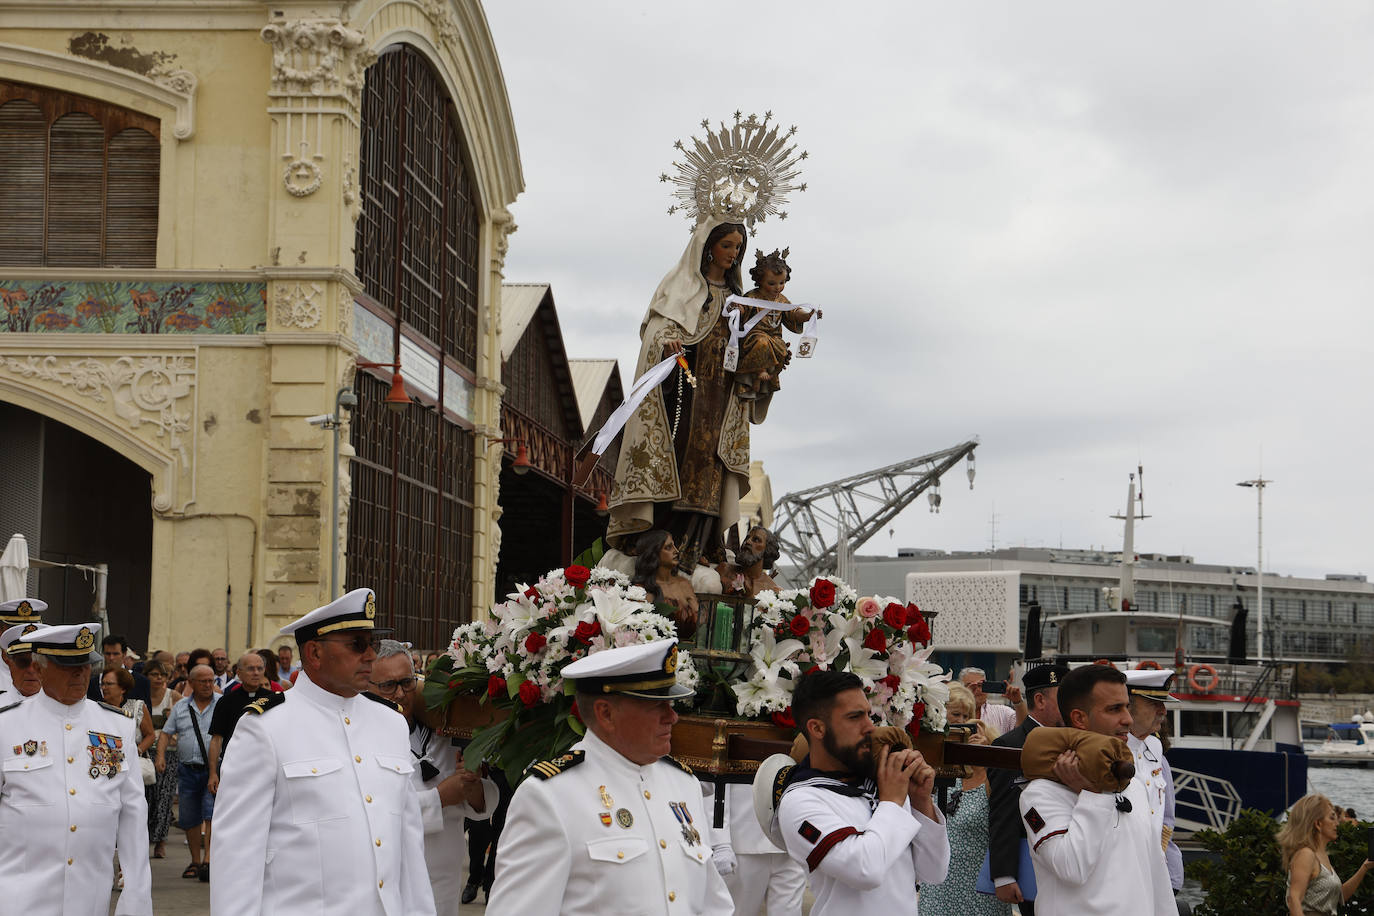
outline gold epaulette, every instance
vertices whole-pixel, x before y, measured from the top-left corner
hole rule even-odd
[[[690,776],[695,776],[694,772],[691,767],[669,755],[666,755],[660,758],[661,762],[667,763]]]
[[[551,760],[535,762],[531,765],[528,773],[542,780],[546,780],[566,771],[583,762],[586,754],[581,750],[575,750]]]
[[[271,692],[267,696],[258,698],[244,707],[240,716],[251,714],[260,715],[284,702],[285,698],[284,694],[279,692]]]
[[[119,706],[115,706],[101,701],[97,701],[99,706],[107,710],[125,717],[128,718],[133,718],[133,713]]]
[[[362,695],[373,701],[383,705],[399,713],[404,714],[404,709],[401,704],[372,692],[364,691]]]

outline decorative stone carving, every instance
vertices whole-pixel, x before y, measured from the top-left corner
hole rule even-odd
[[[460,37],[460,28],[451,8],[451,0],[421,0],[420,5],[425,14],[430,20],[438,36],[443,43],[450,46],[452,52]]]
[[[283,172],[283,183],[286,190],[295,197],[305,197],[320,189],[323,178],[322,171],[318,163],[302,158],[288,160]],[[317,154],[313,159],[322,160],[324,156]]]
[[[357,167],[352,163],[352,156],[346,153],[344,160],[341,195],[352,221],[356,223],[361,214],[359,183]]]
[[[337,320],[337,327],[338,333],[346,337],[352,335],[354,308],[354,293],[346,286],[340,286]]]
[[[160,353],[112,357],[85,355],[63,356],[59,355],[0,356],[0,367],[38,389],[69,393],[61,395],[76,404],[89,403],[81,409],[96,416],[107,427],[136,431],[133,438],[142,440],[144,449],[164,455],[169,476],[155,475],[153,508],[162,513],[172,509],[178,488],[194,479],[194,392],[197,375],[195,355]]]
[[[339,19],[299,19],[273,22],[261,30],[262,39],[273,46],[272,94],[278,96],[336,97],[345,99],[355,110],[359,106],[366,68],[376,59],[375,53],[366,47],[366,39],[362,32],[348,28]]]
[[[499,274],[503,273],[505,260],[509,247],[509,236],[519,229],[511,213],[506,208],[500,208],[493,213],[492,220],[493,243],[492,248],[492,261],[493,270]]]
[[[193,72],[183,69],[177,69],[162,74],[155,77],[155,82],[183,96],[191,97],[197,92],[198,80]]]
[[[319,325],[322,315],[322,308],[319,299],[324,291],[322,285],[312,282],[307,286],[299,282],[292,285],[283,284],[276,287],[274,296],[277,322],[284,327],[294,327],[304,330],[313,329]]]

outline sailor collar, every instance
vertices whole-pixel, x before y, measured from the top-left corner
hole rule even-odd
[[[313,682],[303,670],[298,674],[296,683],[291,689],[292,699],[304,699],[324,709],[341,714],[354,714],[359,702],[368,702],[360,693],[346,698],[328,691]]]

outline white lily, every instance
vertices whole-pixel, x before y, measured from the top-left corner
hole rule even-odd
[[[737,701],[737,709],[740,714],[746,716],[758,715],[760,712],[782,710],[787,704],[788,694],[776,684],[771,684],[761,681],[757,676],[746,681],[732,685]]]
[[[786,669],[790,676],[798,671],[796,663],[790,661],[793,656],[802,651],[805,647],[800,640],[789,638],[778,642],[772,628],[761,628],[759,639],[751,653],[758,673],[767,683],[776,685],[782,671]]]
[[[643,602],[631,600],[614,593],[597,588],[590,593],[594,606],[595,614],[600,620],[604,632],[609,635],[629,621],[634,613],[650,608]]]
[[[856,650],[851,650],[850,661],[847,669],[860,677],[866,687],[871,688],[878,679],[888,674],[888,664],[886,660],[877,657],[877,653],[861,646]]]

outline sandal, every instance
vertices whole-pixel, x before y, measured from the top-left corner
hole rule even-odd
[[[152,855],[152,858],[160,859],[165,858],[165,846],[163,842],[157,842],[154,847]]]
[[[182,872],[181,877],[184,879],[194,879],[198,878],[200,867],[197,863],[192,863]]]

